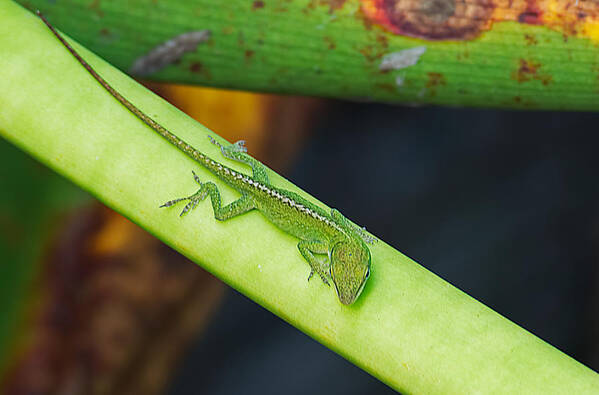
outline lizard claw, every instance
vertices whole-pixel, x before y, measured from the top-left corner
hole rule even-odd
[[[208,135],[210,142],[220,148],[221,151],[225,157],[229,157],[231,156],[227,155],[227,151],[236,152],[240,152],[245,153],[247,152],[247,148],[245,146],[245,140],[240,140],[230,145],[226,146],[224,146],[217,141],[210,135]]]
[[[330,284],[327,278],[323,274],[319,273],[318,273],[325,285],[330,286]],[[312,278],[315,272],[314,268],[313,270],[312,268],[308,277],[308,282]]]
[[[209,139],[211,143],[221,148],[222,148],[222,145],[218,142],[210,135],[208,135],[208,139]]]
[[[181,201],[187,199],[185,198],[180,198],[172,200],[171,200],[165,203],[158,207],[161,208],[169,207]]]
[[[196,182],[201,186],[203,185],[203,184],[200,179],[194,171],[192,170],[193,177]]]
[[[247,152],[247,148],[245,146],[245,140],[240,140],[236,142],[229,148],[232,150],[236,152]]]
[[[182,217],[189,212],[196,208],[200,201],[204,200],[208,193],[206,188],[207,184],[201,182],[201,181],[195,172],[192,169],[192,173],[195,181],[200,185],[200,189],[195,193],[187,197],[171,200],[161,205],[160,208],[169,207],[174,205],[182,201],[189,201],[184,207],[182,211],[179,216]]]
[[[182,211],[179,216],[181,217],[187,213],[195,208],[199,202],[199,200],[193,197],[189,197],[191,198],[186,198],[190,200],[189,201]]]

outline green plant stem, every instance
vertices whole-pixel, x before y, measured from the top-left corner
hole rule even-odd
[[[108,1],[70,0],[51,2],[44,0],[20,0],[29,7],[39,8],[53,24],[122,70],[128,71],[138,57],[144,56],[154,47],[185,32],[207,29],[211,31],[211,39],[169,67],[150,75],[150,79],[238,89],[392,102],[462,106],[538,109],[599,110],[596,46],[589,38],[578,38],[553,28],[513,22],[495,22],[490,29],[465,40],[440,41],[417,39],[391,33],[367,18],[361,8],[364,0],[226,0],[215,5],[214,0],[157,1],[152,0]],[[414,47],[426,47],[415,65],[398,70],[381,71],[380,66],[384,55]]]
[[[277,315],[394,388],[405,393],[431,394],[498,393],[595,393],[599,385],[599,375],[524,330],[431,273],[383,242],[372,247],[373,264],[372,275],[359,301],[350,307],[340,305],[333,291],[318,281],[305,281],[309,270],[296,248],[297,240],[278,230],[255,211],[226,222],[215,222],[209,204],[202,204],[190,215],[179,219],[178,210],[158,209],[159,205],[175,196],[188,194],[196,188],[190,172],[195,169],[201,179],[215,181],[220,187],[226,202],[235,197],[232,191],[149,129],[120,105],[81,68],[35,16],[10,1],[0,1],[0,134],[158,237],[227,283]],[[74,45],[82,54],[115,88],[168,129],[212,157],[219,157],[218,149],[208,142],[206,129],[82,47]],[[271,172],[272,183],[308,196],[283,178]],[[248,171],[232,162],[232,168]]]

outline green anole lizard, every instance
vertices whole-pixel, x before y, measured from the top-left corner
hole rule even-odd
[[[339,300],[346,305],[352,304],[360,295],[370,274],[371,255],[366,243],[373,243],[377,240],[366,233],[364,229],[354,226],[338,211],[333,209],[328,213],[295,193],[275,187],[270,183],[265,166],[247,154],[243,140],[224,147],[209,136],[211,142],[219,147],[224,157],[250,166],[254,175],[250,177],[222,164],[201,153],[156,122],[119,93],[92,68],[38,11],[39,16],[57,38],[85,69],[119,102],[142,121],[181,151],[193,159],[231,187],[240,193],[240,198],[223,207],[219,191],[213,182],[201,182],[198,176],[192,171],[194,179],[200,186],[199,190],[190,196],[169,201],[159,207],[168,207],[182,201],[188,201],[180,215],[184,215],[195,208],[199,202],[210,196],[215,218],[220,222],[256,209],[278,228],[300,239],[298,249],[311,268],[308,281],[316,271],[327,286],[330,278],[334,284]]]

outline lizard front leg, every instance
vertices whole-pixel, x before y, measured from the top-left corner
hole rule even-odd
[[[315,272],[318,273],[322,280],[326,285],[330,285],[328,280],[330,269],[330,262],[328,258],[328,244],[320,241],[309,241],[303,240],[298,243],[299,251],[309,264],[311,269],[308,279],[308,282]],[[327,257],[318,259],[314,254],[327,254]]]
[[[195,180],[200,186],[197,192],[190,196],[169,201],[159,207],[170,207],[181,201],[189,201],[182,211],[180,215],[181,216],[194,209],[200,201],[204,200],[209,195],[212,205],[215,219],[222,221],[226,220],[252,210],[255,206],[253,199],[248,195],[243,194],[239,199],[223,207],[222,208],[220,194],[216,185],[211,182],[201,182],[198,176],[192,171]]]
[[[209,135],[208,136],[209,140],[215,145],[219,147],[223,156],[230,159],[249,165],[252,169],[253,173],[253,179],[262,183],[268,185],[269,181],[265,166],[261,163],[246,153],[245,142],[244,140],[240,140],[231,145],[225,146],[222,145]]]

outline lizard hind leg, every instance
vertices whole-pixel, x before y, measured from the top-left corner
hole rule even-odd
[[[240,140],[232,144],[225,146],[216,141],[212,136],[208,135],[208,137],[211,143],[219,147],[223,156],[230,159],[243,163],[251,167],[253,172],[253,179],[269,186],[269,181],[265,166],[260,162],[248,155],[244,140]]]
[[[326,285],[329,285],[330,262],[328,256],[325,258],[318,258],[313,254],[328,254],[328,246],[326,243],[319,241],[309,241],[303,240],[298,243],[298,249],[311,268],[308,278],[308,282],[315,272],[318,274]]]
[[[243,194],[240,198],[229,204],[223,207],[221,204],[221,198],[217,185],[211,182],[201,182],[198,176],[192,171],[194,179],[201,187],[193,194],[187,197],[175,199],[167,202],[160,206],[161,208],[172,206],[181,201],[189,201],[179,216],[182,216],[195,208],[199,202],[209,196],[212,204],[215,219],[222,221],[226,220],[249,211],[255,208],[255,204],[252,198],[248,195]]]

